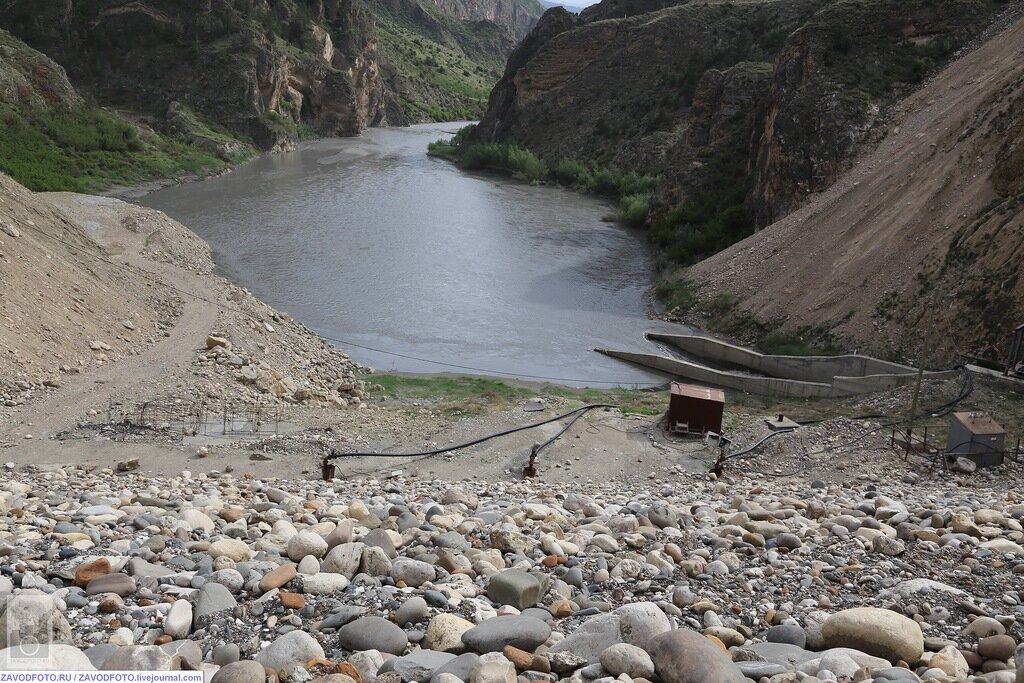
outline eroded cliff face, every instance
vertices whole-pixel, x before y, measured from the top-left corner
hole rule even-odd
[[[428,0],[449,16],[468,21],[484,21],[491,22],[506,29],[513,38],[518,41],[525,37],[536,23],[543,9],[535,0]]]
[[[82,105],[82,99],[68,79],[64,69],[49,58],[19,41],[5,31],[0,30],[0,102],[12,107],[33,110],[51,108],[68,109]]]
[[[654,203],[655,211],[663,211],[714,193],[713,183],[723,176],[732,178],[745,176],[752,142],[750,133],[761,114],[759,108],[771,85],[772,65],[764,62],[742,62],[722,71],[713,68],[704,73],[696,87],[690,112],[690,120],[684,133],[674,140],[666,153],[664,178],[657,191]],[[735,189],[742,197],[749,188],[739,184]]]
[[[663,181],[652,203],[651,222],[662,222],[660,245],[672,243],[672,235],[705,228],[674,221],[681,215],[730,213],[746,225],[732,236],[737,238],[792,211],[811,195],[828,187],[845,170],[861,144],[875,140],[876,125],[885,118],[889,107],[986,27],[998,5],[988,0],[961,0],[939,3],[926,0],[788,0],[735,3],[673,3],[669,0],[606,0],[575,18],[551,9],[510,59],[505,74],[496,87],[473,141],[515,142],[551,161],[571,157],[661,175]],[[709,254],[691,253],[671,255],[688,262]]]
[[[512,34],[524,34],[540,11],[534,0],[441,0],[442,10],[427,11],[429,0],[203,0],[60,0],[38,4],[36,0],[5,0],[0,3],[0,25],[65,66],[73,83],[101,103],[151,116],[159,125],[173,102],[184,104],[204,119],[254,141],[264,149],[287,149],[308,131],[323,135],[355,135],[368,126],[397,125],[468,108],[458,79],[471,75],[478,61],[500,60],[512,49]],[[461,63],[406,64],[414,73],[398,73],[394,58],[424,50],[422,39],[433,32],[440,43],[430,49],[462,57]],[[460,107],[434,106],[447,98],[457,101]],[[385,44],[379,37],[386,22],[391,30]],[[407,106],[412,91],[419,108]]]
[[[778,56],[771,89],[767,95],[765,115],[758,123],[753,159],[755,181],[750,200],[759,226],[770,224],[798,207],[809,194],[821,191],[831,185],[848,166],[858,145],[869,139],[876,122],[894,98],[943,63],[958,48],[983,29],[992,11],[986,4],[964,0],[936,3],[925,0],[829,3],[788,39]]]
[[[661,166],[668,150],[687,137],[695,87],[708,69],[727,69],[740,62],[769,60],[783,36],[822,3],[818,0],[786,0],[777,3],[711,4],[683,4],[619,19],[591,20],[550,9],[510,61],[503,78],[496,87],[480,129],[493,140],[517,141],[548,158],[575,157],[635,168]]]
[[[93,0],[48,4],[41,13],[36,2],[13,0],[0,12],[0,19],[23,38],[67,65],[73,81],[102,101],[163,117],[171,102],[183,102],[204,117],[255,140],[264,149],[282,149],[295,143],[301,125],[325,135],[354,135],[369,125],[405,122],[384,81],[379,53],[360,5],[354,0],[317,1],[308,5],[291,1],[276,4],[157,0]],[[327,31],[318,21],[336,28]]]

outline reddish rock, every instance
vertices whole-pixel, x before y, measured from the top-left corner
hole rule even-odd
[[[112,573],[112,566],[107,558],[102,557],[92,561],[84,562],[79,565],[75,572],[74,585],[84,589],[89,582],[98,577]]]
[[[305,599],[301,594],[284,592],[280,592],[278,596],[282,606],[289,609],[302,609],[305,605]]]
[[[267,592],[275,588],[279,588],[285,585],[293,579],[297,574],[297,569],[295,564],[289,563],[280,566],[272,570],[262,577],[259,583],[259,588],[261,592]]]
[[[531,653],[511,645],[506,645],[503,649],[503,654],[515,667],[517,671],[525,671],[530,669],[535,656]]]

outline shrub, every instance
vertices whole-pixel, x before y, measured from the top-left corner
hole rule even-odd
[[[556,163],[552,169],[552,174],[556,182],[561,185],[569,187],[588,186],[593,182],[588,168],[580,162],[574,159],[562,158]]]
[[[548,171],[546,163],[529,151],[512,145],[508,150],[508,166],[512,169],[513,173],[535,182],[543,180],[547,175]]]
[[[642,227],[646,221],[649,212],[651,195],[650,193],[639,193],[637,194],[624,195],[620,200],[618,218],[620,221],[632,227]]]
[[[655,298],[664,305],[666,310],[671,311],[685,312],[691,309],[696,303],[695,287],[691,281],[683,279],[661,281],[655,288]]]

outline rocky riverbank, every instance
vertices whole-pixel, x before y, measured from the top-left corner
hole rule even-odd
[[[541,482],[442,481],[412,478],[317,481],[260,479],[217,472],[161,478],[101,469],[42,467],[5,470],[0,498],[0,591],[11,594],[0,624],[0,667],[41,668],[46,660],[18,658],[18,645],[33,637],[60,642],[50,650],[52,668],[216,670],[217,683],[311,680],[336,683],[573,681],[691,683],[703,681],[962,680],[1021,683],[1024,665],[1013,653],[1024,636],[1024,502],[1019,493],[1020,465],[970,475],[922,474],[890,455],[866,458],[831,482],[800,475],[785,480],[731,473],[722,478],[666,466],[641,483],[576,481],[551,487]]]

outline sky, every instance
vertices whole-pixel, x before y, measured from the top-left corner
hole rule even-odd
[[[543,5],[548,6],[555,4],[564,6],[570,9],[578,9],[596,4],[601,0],[546,0],[546,2],[542,2]]]

